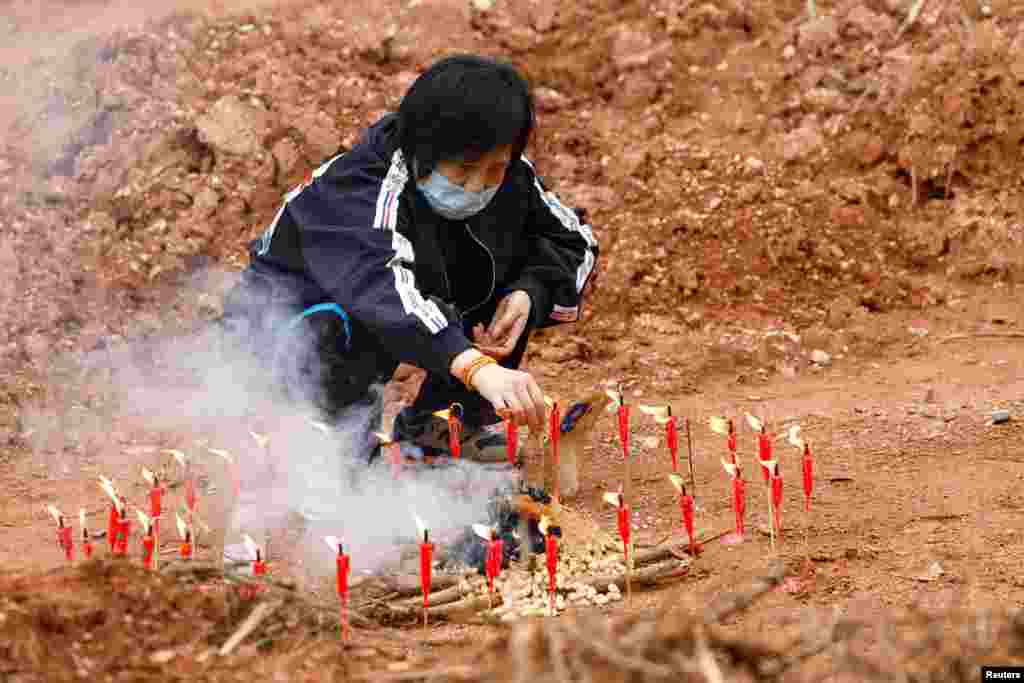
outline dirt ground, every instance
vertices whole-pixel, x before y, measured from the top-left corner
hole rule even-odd
[[[1023,271],[1024,5],[1014,2],[926,2],[911,24],[908,2],[882,0],[821,1],[812,20],[802,0],[697,2],[387,0],[379,3],[229,2],[125,9],[115,2],[0,2],[0,199],[0,372],[0,568],[49,578],[61,561],[44,503],[101,510],[93,476],[100,469],[125,476],[143,449],[170,438],[139,416],[112,421],[83,439],[26,421],[26,415],[67,415],[72,397],[95,409],[87,384],[53,380],[92,352],[186,333],[218,314],[219,295],[245,262],[244,244],[261,233],[286,190],[393,105],[419,70],[440,54],[460,48],[507,57],[523,68],[536,88],[541,127],[529,153],[560,195],[586,208],[603,253],[582,323],[536,335],[526,363],[549,395],[566,400],[619,381],[633,403],[667,402],[695,423],[698,526],[717,533],[732,525],[721,438],[705,427],[708,416],[753,413],[777,425],[799,423],[815,454],[818,475],[812,514],[802,513],[798,451],[779,443],[786,486],[785,535],[775,552],[758,532],[739,547],[712,542],[685,579],[637,595],[632,609],[662,607],[695,614],[712,599],[764,573],[776,557],[797,573],[809,554],[815,571],[798,592],[775,591],[727,627],[749,637],[768,633],[783,613],[818,607],[864,614],[908,607],[994,609],[1024,601],[1019,491],[1024,482],[1024,306],[1016,296]],[[450,624],[420,632],[359,632],[347,656],[365,667],[332,671],[341,678],[389,668],[394,675],[454,657],[498,632],[491,627]],[[637,417],[633,479],[641,542],[678,532],[678,510],[654,422]],[[608,417],[588,454],[578,505],[611,531],[615,514],[600,498],[622,482],[621,453]],[[158,659],[108,680],[158,673],[165,677],[313,676],[320,658],[299,668],[245,650],[231,670]],[[765,524],[765,492],[750,485],[748,527]],[[747,464],[754,456],[754,436],[741,424],[740,455]],[[1007,423],[990,423],[997,408],[1010,411]],[[60,469],[70,456],[79,466],[73,474]],[[42,630],[60,633],[59,619]]]

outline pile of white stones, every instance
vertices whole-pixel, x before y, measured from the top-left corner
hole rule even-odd
[[[595,562],[565,562],[556,575],[556,594],[554,607],[556,614],[568,608],[582,608],[592,606],[603,606],[623,599],[618,585],[610,584],[605,593],[581,580],[586,577],[598,575],[605,576],[621,576],[624,572],[624,564],[614,558]],[[504,620],[511,620],[525,616],[550,615],[549,577],[541,556],[537,558],[540,567],[531,573],[518,567],[508,568],[495,583],[495,591],[500,593],[503,603],[493,610],[493,614]],[[488,592],[484,581],[480,589],[484,595]]]

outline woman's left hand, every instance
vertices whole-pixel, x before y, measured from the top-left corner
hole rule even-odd
[[[531,299],[525,291],[517,290],[507,295],[500,301],[490,325],[485,329],[482,324],[476,325],[473,330],[474,342],[483,353],[499,359],[508,356],[516,346],[527,325],[530,316],[532,305]]]

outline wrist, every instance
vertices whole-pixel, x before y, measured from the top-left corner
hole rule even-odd
[[[497,366],[497,362],[493,357],[486,355],[482,355],[476,359],[464,370],[463,374],[460,378],[464,385],[471,390],[476,390],[475,381],[479,373],[484,371],[490,366]]]
[[[452,375],[461,380],[464,373],[471,363],[484,355],[484,354],[474,347],[472,347],[460,353],[455,356],[450,365],[449,370]]]

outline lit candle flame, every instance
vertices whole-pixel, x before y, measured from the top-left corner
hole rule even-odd
[[[756,432],[761,432],[764,426],[762,421],[748,412],[746,412],[745,415],[746,419],[752,430]]]
[[[605,392],[611,401],[605,411],[611,413],[615,413],[624,403],[624,398],[621,391],[606,389]]]
[[[623,502],[621,493],[613,492],[606,492],[603,496],[603,500],[610,505],[617,508],[622,506]]]
[[[416,525],[418,529],[420,539],[423,538],[426,534],[428,530],[427,526],[423,519],[418,516],[414,511],[411,515],[414,517]]]
[[[59,525],[61,524],[61,518],[63,517],[62,513],[54,506],[49,504],[45,506],[45,508],[49,514],[53,517],[54,521]]]
[[[142,526],[144,530],[148,531],[152,524],[152,519],[141,510],[136,507],[136,512]]]
[[[738,475],[738,465],[723,459],[721,461],[722,465],[725,470],[731,477],[735,479]]]
[[[177,529],[180,537],[183,541],[187,539],[187,526],[185,522],[180,515],[181,514],[175,513]]]
[[[141,467],[141,472],[142,476],[147,483],[152,487],[156,487],[156,478],[153,472],[145,467]]]
[[[789,429],[788,440],[790,444],[799,449],[803,450],[805,443],[803,439],[798,436],[801,429],[800,425],[794,425]]]
[[[86,512],[84,508],[80,508],[79,518],[81,530],[86,531]]]
[[[330,435],[330,427],[322,422],[317,421],[313,420],[308,420],[309,424],[321,432],[326,435]]]
[[[543,536],[548,536],[548,531],[551,525],[549,520],[547,516],[544,514],[538,524],[538,527]]]
[[[551,398],[549,396],[545,395],[544,397],[544,401],[548,408],[553,408],[556,404],[556,402]]]
[[[262,435],[257,433],[253,431],[250,431],[250,434],[257,443],[260,448],[264,448],[268,445],[270,441],[270,437],[266,435]]]
[[[340,552],[343,546],[342,540],[340,538],[333,536],[324,536],[323,539],[328,547],[335,552]]]
[[[165,449],[160,452],[171,455],[182,467],[187,467],[187,459],[185,455],[182,451],[174,449]]]
[[[668,477],[671,483],[678,493],[682,494],[685,490],[684,480],[680,475],[673,473],[669,473]]]
[[[256,560],[259,556],[260,552],[259,547],[253,539],[247,534],[243,534],[243,542],[248,552],[251,559]]]
[[[395,443],[393,439],[388,435],[382,432],[375,432],[374,435],[378,440],[382,446],[389,446]]]
[[[444,420],[449,420],[454,414],[455,418],[461,420],[464,413],[464,408],[461,403],[454,403],[447,409],[440,410],[433,413],[434,416]]]
[[[122,505],[115,486],[112,481],[103,475],[99,475],[99,486],[109,497],[119,513],[122,513]]]
[[[672,413],[670,405],[654,406],[640,405],[638,410],[654,418],[655,422],[658,424],[667,424],[671,419]]]
[[[208,452],[209,452],[220,457],[230,464],[234,464],[234,458],[228,451],[220,449],[207,448]]]
[[[709,418],[709,425],[712,431],[721,435],[729,435],[729,423],[727,419],[722,417],[714,416]]]
[[[486,541],[491,541],[493,529],[492,528],[482,524],[474,523],[472,526],[473,531],[477,536]]]

